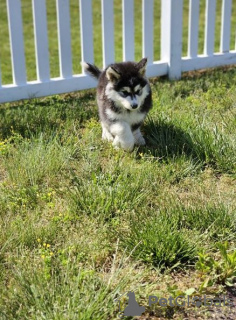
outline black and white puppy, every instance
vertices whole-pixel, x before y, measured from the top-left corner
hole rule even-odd
[[[147,114],[152,106],[152,95],[150,85],[145,75],[147,60],[148,59],[144,58],[137,63],[135,62],[128,62],[116,63],[109,65],[106,69],[102,71],[95,66],[88,63],[84,63],[84,68],[87,73],[98,79],[97,94],[97,100],[99,111],[99,115],[102,127],[102,138],[106,140],[111,141],[116,148],[120,147],[127,151],[132,151],[135,145],[145,145],[145,140],[141,133],[140,128]]]

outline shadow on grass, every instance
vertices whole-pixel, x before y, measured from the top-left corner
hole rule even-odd
[[[12,132],[20,134],[24,137],[28,137],[33,134],[36,134],[40,132],[49,133],[62,129],[65,125],[70,126],[74,126],[75,123],[83,127],[83,122],[98,116],[94,92],[90,90],[82,93],[76,93],[59,96],[53,96],[42,99],[35,99],[22,101],[15,103],[3,105],[0,109],[0,138],[5,139],[12,135]]]
[[[141,149],[141,151],[157,158],[161,161],[167,161],[183,157],[186,157],[194,163],[202,164],[203,167],[210,166],[220,172],[235,173],[235,161],[236,153],[235,144],[230,136],[221,132],[218,128],[213,129],[203,124],[197,124],[184,122],[175,124],[169,120],[160,118],[155,120],[149,118],[144,128],[144,133],[147,140],[147,146]]]
[[[176,126],[172,123],[162,119],[155,120],[149,119],[145,125],[143,130],[147,141],[147,146],[142,148],[142,152],[150,154],[150,151],[153,156],[158,158],[163,161],[174,158],[184,155],[192,159],[195,159],[197,162],[205,160],[204,154],[201,153],[195,144],[188,132],[185,131],[179,127]]]

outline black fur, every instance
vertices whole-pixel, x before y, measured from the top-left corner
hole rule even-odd
[[[149,83],[145,75],[145,70],[147,61],[146,57],[139,62],[128,62],[116,63],[109,65],[106,69],[102,71],[94,65],[87,63],[84,66],[85,71],[94,77],[98,79],[97,94],[97,100],[99,111],[99,115],[103,128],[112,134],[115,139],[116,134],[113,135],[111,127],[114,123],[119,122],[122,126],[122,121],[129,123],[131,131],[133,132],[139,129],[142,124],[145,117],[151,108],[152,106],[152,95]],[[129,98],[131,99],[134,105],[125,106],[125,102],[124,104],[120,102],[120,97],[124,99]],[[123,96],[122,88],[128,87],[130,92],[128,92]],[[138,84],[143,90],[140,91],[140,96],[136,91]],[[136,108],[136,102],[133,101],[139,101],[138,108],[132,110],[132,108]],[[130,148],[125,146],[125,149],[132,150],[132,145]],[[121,147],[122,145],[123,141],[121,141]]]
[[[90,64],[91,63],[86,63],[85,66],[85,70],[89,73],[94,77],[97,79],[100,77],[102,71],[94,65]]]
[[[131,127],[132,131],[134,131],[138,129],[142,124],[142,122],[138,122],[140,123],[133,124]]]

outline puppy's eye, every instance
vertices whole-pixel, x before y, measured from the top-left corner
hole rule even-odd
[[[137,95],[141,95],[142,93],[142,89],[138,89],[140,90],[135,91],[136,96]]]
[[[129,92],[125,90],[124,91],[120,91],[120,93],[123,97],[127,97],[129,94]]]

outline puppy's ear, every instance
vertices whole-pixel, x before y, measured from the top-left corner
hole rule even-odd
[[[112,67],[110,66],[109,66],[106,71],[106,75],[109,81],[113,82],[117,82],[115,81],[119,80],[120,76],[120,73]]]
[[[139,68],[139,74],[140,72],[141,76],[145,76],[146,69],[147,63],[147,58],[144,58],[137,63],[138,70]]]

